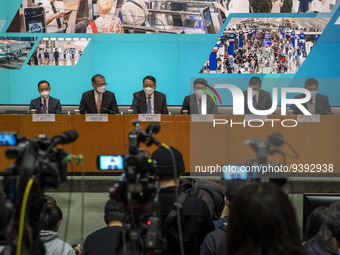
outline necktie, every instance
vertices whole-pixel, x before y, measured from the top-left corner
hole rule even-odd
[[[257,96],[253,96],[253,105],[255,109],[257,108],[258,104],[256,97]]]
[[[149,114],[151,114],[151,97],[149,94],[147,102],[147,109],[146,113]]]
[[[57,13],[56,7],[55,7],[53,2],[51,2],[52,10],[54,13]],[[60,18],[58,18],[56,19],[58,26],[58,28],[61,28],[61,22]]]
[[[97,112],[100,113],[101,107],[101,102],[102,104],[101,100],[101,96],[102,95],[98,94],[97,101]]]
[[[199,98],[198,101],[198,113],[201,114],[201,98]]]
[[[43,99],[43,103],[42,112],[43,114],[47,114],[47,108],[46,99]]]

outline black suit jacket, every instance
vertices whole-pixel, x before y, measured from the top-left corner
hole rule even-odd
[[[196,94],[192,94],[190,95],[185,97],[183,103],[181,111],[181,114],[183,114],[183,110],[188,110],[188,114],[199,114],[197,102],[197,98]],[[219,114],[218,110],[216,105],[212,99],[208,94],[207,97],[207,114]]]
[[[53,114],[60,114],[62,113],[62,109],[59,98],[58,100],[50,96],[48,100],[48,113]],[[42,104],[41,97],[38,97],[38,98],[31,100],[30,106],[30,110],[32,109],[36,109],[36,113],[40,114],[41,112],[42,114]]]
[[[94,90],[89,90],[91,91],[84,92],[81,99],[79,108],[80,112],[80,114],[91,113],[98,113],[95,99]],[[100,113],[113,114],[119,114],[119,111],[114,93],[109,91],[105,91],[102,96],[102,101]]]
[[[331,115],[333,114],[329,103],[328,97],[324,95],[318,94],[316,94],[315,101],[316,106],[315,109],[315,114],[326,115]],[[293,110],[293,114],[302,114],[302,112],[297,108],[295,104],[293,105],[291,105],[290,109]],[[304,98],[306,94],[302,94],[295,97],[293,98]],[[307,102],[302,105],[308,110],[307,106]]]
[[[270,93],[266,91],[260,89],[259,94],[257,107],[255,107],[255,109],[260,110],[267,110],[271,108],[272,106],[272,101]],[[244,101],[245,105],[244,110],[245,108],[245,114],[252,114],[249,109],[248,107],[248,103],[247,102],[248,98],[247,96],[248,92],[246,89],[244,92],[243,90],[244,97]]]
[[[145,113],[146,113],[147,109],[146,95],[143,89],[140,91],[133,94],[133,101],[131,106],[131,110],[132,108],[134,114]],[[166,95],[160,92],[156,91],[154,91],[154,113],[157,114],[168,114],[168,112],[166,100]]]

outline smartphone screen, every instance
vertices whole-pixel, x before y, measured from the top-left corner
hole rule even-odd
[[[0,135],[0,146],[10,146],[17,145],[17,136],[15,132],[1,132]]]
[[[97,157],[97,166],[99,170],[123,170],[124,168],[124,156],[122,155],[101,155]]]

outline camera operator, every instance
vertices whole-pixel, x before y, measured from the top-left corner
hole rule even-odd
[[[180,240],[183,240],[184,253],[188,255],[192,254],[197,255],[200,251],[200,247],[206,235],[210,232],[214,230],[214,225],[208,208],[204,201],[198,198],[191,197],[186,195],[182,192],[178,192],[179,199],[176,201],[176,191],[180,181],[180,176],[185,170],[182,154],[177,149],[170,147],[174,155],[174,159],[176,168],[176,174],[174,171],[173,159],[169,150],[163,147],[159,147],[151,156],[157,163],[156,176],[159,180],[161,186],[159,200],[159,208],[161,216],[162,228],[162,237],[167,240],[167,244],[163,254],[181,254],[180,249]],[[181,204],[180,209],[180,219],[182,235],[180,237],[177,225],[177,215],[173,216],[173,211],[176,211],[175,206],[176,203]],[[154,204],[149,202],[146,207],[144,215],[147,217],[152,215]]]

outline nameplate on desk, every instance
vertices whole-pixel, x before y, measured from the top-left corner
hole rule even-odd
[[[138,120],[142,122],[160,122],[161,120],[161,115],[159,114],[138,114]]]
[[[191,117],[191,122],[213,122],[214,120],[214,114],[192,114]]]
[[[297,122],[304,122],[308,123],[315,122],[320,122],[320,116],[319,114],[315,114],[313,115],[297,115]]]
[[[55,114],[32,114],[32,122],[55,122]]]
[[[85,114],[85,121],[88,122],[108,122],[108,114]]]
[[[261,115],[249,114],[245,114],[244,117],[246,122],[253,121],[251,122],[256,122],[254,121],[259,120],[259,122],[266,122],[267,120],[267,115]]]

